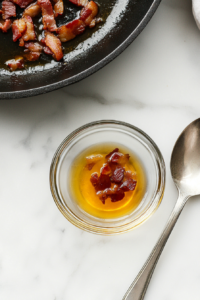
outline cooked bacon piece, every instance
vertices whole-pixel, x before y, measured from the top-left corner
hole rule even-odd
[[[69,0],[70,2],[78,6],[86,6],[88,4],[88,0]]]
[[[137,178],[137,177],[136,173],[134,173],[130,171],[125,171],[124,177],[126,181],[126,179],[130,179],[130,178],[134,180],[138,179]]]
[[[97,179],[98,174],[97,173],[93,173],[91,176],[91,182],[95,188],[95,189],[97,192],[100,191],[107,189],[105,188],[109,188],[111,187],[111,183],[109,175],[105,175],[101,174]]]
[[[9,67],[11,71],[15,71],[15,70],[24,68],[24,61],[23,57],[19,57],[19,58],[8,60],[5,64]]]
[[[108,161],[112,163],[119,164],[126,164],[124,163],[128,162],[130,156],[128,155],[130,154],[125,154],[125,155],[119,152],[116,152],[112,154]]]
[[[111,195],[110,196],[112,202],[116,202],[122,200],[124,198],[125,194],[123,191],[120,191],[116,193]]]
[[[39,15],[41,11],[41,7],[36,3],[38,2],[36,2],[27,7],[24,11],[23,16],[31,16],[29,17],[33,18]]]
[[[31,61],[35,61],[39,59],[41,53],[37,52],[33,52],[28,50],[26,51],[25,49],[25,54],[24,55],[26,59],[26,60]]]
[[[8,0],[4,0],[2,3],[2,18],[5,20],[10,18],[11,17],[16,17],[16,7],[13,3]]]
[[[24,45],[26,49],[24,50],[25,54],[24,53],[25,58],[29,61],[34,61],[38,60],[41,54],[43,48],[39,43],[35,42],[28,42],[24,44]]]
[[[112,175],[110,180],[115,183],[121,183],[124,177],[124,175],[125,169],[121,167],[117,167],[114,171]]]
[[[74,38],[78,35],[82,33],[85,29],[85,25],[82,20],[77,19],[69,23],[58,28],[58,35],[60,39],[62,42],[66,42]]]
[[[25,48],[33,52],[39,52],[41,53],[43,48],[39,43],[35,42],[26,42],[24,46],[25,46]]]
[[[48,30],[52,32],[55,31],[57,31],[57,28],[54,16],[54,14],[51,2],[49,1],[51,0],[38,0],[38,4],[39,4],[42,10],[42,19],[44,27],[43,29],[46,30]]]
[[[100,173],[104,175],[107,175],[111,173],[111,169],[110,166],[106,163],[107,164],[103,164],[102,169],[101,167]]]
[[[122,200],[124,198],[125,194],[123,191],[119,190],[117,185],[116,185],[112,188],[106,188],[105,190],[101,191],[99,191],[96,193],[99,198],[102,202],[104,204],[105,204],[105,200],[110,197],[112,202],[116,202]]]
[[[49,47],[44,47],[43,50],[46,54],[51,55],[53,55],[53,53],[50,49]]]
[[[50,48],[50,49],[53,53],[53,57],[58,61],[62,59],[63,57],[63,55],[61,43],[60,39],[53,34],[49,32],[45,32],[45,45]]]
[[[14,43],[15,42],[20,38],[21,38],[23,34],[26,30],[27,26],[25,20],[23,19],[17,19],[19,20],[15,20],[12,25],[13,39]]]
[[[5,20],[7,21],[0,20],[0,28],[5,34],[12,25],[12,21],[9,19]]]
[[[31,17],[29,16],[24,16],[23,20],[24,18],[26,25],[26,30],[22,37],[24,41],[30,41],[38,39],[36,37],[36,36],[34,28],[34,25]]]
[[[99,154],[95,155],[91,155],[87,157],[86,156],[86,161],[87,165],[85,166],[89,169],[87,170],[91,170],[96,163],[103,158],[103,156]]]
[[[90,180],[93,186],[95,187],[98,183],[99,177],[98,178],[98,173],[94,172],[96,173],[91,174],[91,176]]]
[[[63,15],[64,11],[64,7],[63,0],[54,0],[55,3],[54,8],[54,14],[56,18],[59,16]]]
[[[125,181],[120,185],[119,190],[126,192],[129,191],[133,191],[135,188],[137,183],[138,182],[134,180],[130,178],[131,179],[128,179]]]
[[[90,1],[81,11],[80,15],[80,19],[84,22],[86,26],[90,26],[91,22],[92,24],[92,28],[95,25],[94,22],[92,22],[98,13],[98,6],[94,1]]]
[[[11,0],[12,2],[18,5],[22,8],[25,8],[35,0]]]
[[[107,159],[109,159],[112,155],[113,153],[118,152],[120,151],[118,150],[120,149],[116,148],[114,150],[104,157]]]

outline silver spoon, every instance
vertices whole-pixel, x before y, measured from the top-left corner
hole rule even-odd
[[[175,144],[171,157],[171,162],[170,164],[172,177],[179,193],[178,199],[165,228],[158,241],[141,270],[124,296],[123,300],[141,300],[144,298],[148,285],[150,281],[159,258],[180,214],[182,211],[188,199],[192,196],[200,194],[200,119],[197,119],[185,128],[185,129],[179,137]]]

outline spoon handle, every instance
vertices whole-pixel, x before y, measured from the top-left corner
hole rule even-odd
[[[185,196],[180,193],[179,192],[179,196],[175,206],[170,216],[166,226],[159,239],[145,263],[135,279],[127,291],[123,299],[124,300],[140,300],[144,299],[145,294],[150,281],[157,263],[159,258],[170,235],[179,216],[183,209],[185,204],[187,201],[189,197]]]

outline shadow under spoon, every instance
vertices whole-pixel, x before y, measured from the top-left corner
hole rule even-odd
[[[171,174],[179,193],[179,196],[174,208],[170,216],[166,226],[159,239],[141,270],[131,285],[122,300],[141,300],[144,298],[148,285],[150,281],[159,258],[180,214],[182,211],[188,199],[192,196],[199,195],[200,193],[200,123],[200,119],[197,119],[187,126],[181,134],[176,142],[172,152],[170,165],[171,169]]]

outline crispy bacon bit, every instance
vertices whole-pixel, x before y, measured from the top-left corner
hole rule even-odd
[[[87,170],[91,170],[96,163],[103,158],[103,156],[99,154],[95,155],[91,155],[87,157],[86,156],[86,161],[87,165],[85,166],[89,169]]]
[[[93,186],[95,187],[97,184],[99,179],[98,174],[99,173],[94,172],[96,173],[91,174],[91,176],[90,180]]]
[[[114,171],[112,175],[110,180],[115,183],[121,183],[124,177],[124,175],[125,169],[121,167],[117,167]]]
[[[45,32],[45,45],[50,48],[50,49],[53,53],[53,57],[58,61],[62,59],[63,58],[63,54],[61,44],[60,39],[53,34],[49,32]]]
[[[136,173],[134,173],[130,171],[125,171],[124,177],[126,181],[126,179],[129,179],[131,178],[135,180],[137,179]]]
[[[28,50],[25,50],[25,54],[24,55],[26,59],[26,60],[31,61],[35,61],[39,59],[41,53],[37,52],[33,52]]]
[[[125,194],[123,191],[120,191],[116,193],[111,195],[110,196],[112,202],[116,202],[122,200],[124,198]]]
[[[2,18],[5,20],[10,18],[11,17],[16,17],[16,7],[13,3],[8,0],[4,0],[2,3]]]
[[[137,183],[136,178],[136,174],[129,170],[125,172],[124,164],[128,162],[129,158],[129,154],[124,154],[120,152],[118,148],[116,148],[105,157],[108,162],[104,163],[100,170],[100,176],[96,173],[91,174],[90,180],[95,189],[97,195],[104,205],[106,198],[110,198],[111,202],[116,202],[122,200],[125,196],[125,192],[134,191]],[[88,162],[90,163],[95,156],[91,155],[92,156],[88,156]]]
[[[23,69],[24,67],[24,61],[23,57],[18,57],[20,58],[12,59],[7,61],[6,64],[10,69],[12,71],[14,71],[18,69]]]
[[[24,18],[26,25],[26,30],[22,37],[23,40],[26,41],[32,41],[37,39],[36,36],[34,28],[34,25],[31,17],[29,16],[24,16],[23,20]]]
[[[106,163],[107,164],[103,164],[103,166],[100,171],[101,174],[106,175],[110,174],[111,173],[111,169],[110,166]]]
[[[102,174],[98,177],[98,174],[97,173],[93,173],[92,175],[91,173],[91,177],[90,180],[92,184],[95,188],[95,189],[97,192],[100,191],[107,189],[105,188],[110,188],[111,186],[111,182],[109,176],[110,175],[106,175]]]
[[[120,151],[118,150],[120,149],[116,148],[114,150],[104,157],[107,159],[109,159],[112,155],[113,153],[118,152]]]
[[[91,23],[94,19],[98,13],[98,6],[94,1],[90,1],[81,11],[80,15],[80,19],[84,22],[86,26],[90,26]],[[93,23],[92,26],[94,26]]]
[[[26,42],[24,46],[25,46],[25,48],[33,52],[39,52],[41,53],[43,48],[39,43],[35,42]]]
[[[26,42],[28,43],[24,43],[24,45],[26,49],[24,50],[25,54],[24,53],[25,58],[29,61],[34,61],[38,60],[41,54],[43,48],[39,43],[35,42]]]
[[[124,198],[125,194],[123,191],[119,190],[117,185],[116,185],[112,188],[108,188],[102,191],[99,191],[96,193],[99,198],[102,202],[104,204],[105,204],[105,200],[108,198],[110,198],[112,202],[116,202],[122,200]]]
[[[18,19],[20,20],[15,20],[12,25],[13,39],[14,43],[15,42],[20,38],[21,38],[23,34],[26,30],[27,26],[25,20],[23,19]]]
[[[111,187],[111,183],[109,175],[105,175],[101,174],[98,180],[98,184],[96,186],[96,191],[105,190],[106,188],[110,188]]]
[[[10,29],[12,25],[12,21],[9,19],[8,19],[4,21],[2,20],[0,20],[0,28],[5,34],[8,30],[9,29]]]
[[[113,153],[109,159],[109,162],[114,163],[120,164],[124,164],[128,162],[130,156],[128,155],[130,154],[125,154],[125,155],[119,152],[114,152],[116,153]]]
[[[88,4],[88,0],[69,0],[70,2],[78,6],[82,6],[82,7],[87,5]]]
[[[84,22],[78,19],[75,20],[69,23],[58,28],[58,35],[60,39],[62,42],[66,42],[74,38],[78,35],[82,33],[85,29],[85,25]]]
[[[12,2],[18,5],[22,8],[26,8],[27,6],[33,2],[33,0],[11,0]]]
[[[125,192],[128,191],[133,191],[135,189],[137,182],[131,178],[129,178],[120,185],[119,190],[121,190]]]
[[[23,14],[23,16],[31,16],[29,17],[33,18],[39,15],[41,11],[41,7],[36,3],[38,2],[36,2],[32,4],[26,8]]]
[[[56,18],[59,16],[63,15],[64,11],[64,7],[63,0],[54,0],[55,3],[54,8],[54,14]]]
[[[44,27],[43,29],[46,30],[48,30],[52,32],[55,31],[57,31],[57,28],[54,16],[54,14],[51,2],[49,1],[51,0],[38,0],[38,4],[39,4],[42,10],[42,19]]]
[[[53,55],[53,53],[50,49],[49,47],[44,47],[43,50],[47,55]]]

